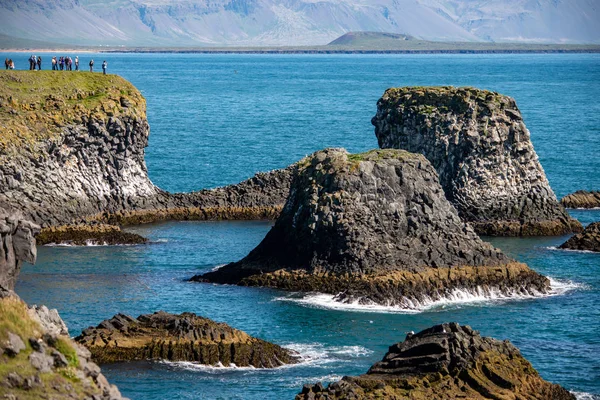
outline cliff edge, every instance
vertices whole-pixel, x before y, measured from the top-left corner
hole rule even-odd
[[[405,87],[388,89],[377,103],[377,112],[372,120],[380,148],[395,148],[425,155],[437,171],[448,200],[454,205],[463,219],[471,224],[479,234],[502,236],[521,236],[560,235],[582,229],[581,224],[570,217],[553,192],[531,142],[530,135],[514,99],[497,93],[473,88],[437,87]]]

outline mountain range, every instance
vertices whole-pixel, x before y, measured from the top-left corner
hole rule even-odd
[[[326,44],[350,31],[367,31],[405,34],[421,40],[464,42],[575,43],[600,43],[600,0],[308,0],[23,0],[0,0],[0,41],[5,37],[84,46],[288,46],[319,45]]]

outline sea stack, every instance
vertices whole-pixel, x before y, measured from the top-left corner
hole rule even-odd
[[[75,340],[90,350],[94,360],[99,363],[108,363],[125,361],[150,360],[188,361],[212,366],[216,365],[244,367],[251,366],[258,368],[273,368],[288,364],[293,364],[299,361],[295,352],[257,338],[252,337],[223,323],[218,323],[191,313],[176,315],[160,311],[153,314],[140,315],[137,319],[121,314],[102,322],[96,327],[91,327],[85,330]]]
[[[0,210],[0,291],[13,291],[23,262],[35,263],[37,255],[36,243],[35,236],[39,233],[40,227],[22,217],[17,213],[10,213]]]
[[[351,399],[358,400],[391,398],[396,399],[417,399],[440,400],[465,399],[479,400],[496,399],[565,400],[576,400],[575,396],[561,386],[544,381],[533,367],[509,341],[502,341],[482,336],[468,326],[461,326],[456,323],[446,323],[432,327],[415,334],[409,334],[404,341],[391,346],[383,359],[372,366],[366,374],[354,377],[348,376],[325,387],[320,383],[305,385],[301,393],[296,396],[296,400],[320,399],[325,400]]]
[[[446,199],[435,170],[424,156],[400,150],[375,150],[360,154],[350,154],[343,149],[327,149],[316,153],[299,162],[286,205],[274,226],[261,243],[244,259],[203,275],[196,276],[191,280],[273,287],[296,291],[314,291],[335,295],[338,301],[413,307],[427,301],[439,299],[458,289],[473,293],[528,294],[544,293],[549,290],[549,281],[523,264],[517,263],[479,238],[472,228],[461,220],[453,206]]]
[[[575,235],[562,244],[559,248],[564,249],[587,251],[600,252],[600,222],[596,222],[590,224],[585,228],[583,232]]]
[[[494,92],[472,88],[438,87],[406,87],[388,89],[377,103],[377,112],[372,120],[380,148],[396,148],[422,154],[430,161],[439,174],[440,182],[448,199],[457,209],[462,219],[472,224],[478,234],[500,236],[520,236],[561,235],[566,233],[581,231],[581,225],[569,216],[552,191],[531,141],[529,132],[514,99]]]

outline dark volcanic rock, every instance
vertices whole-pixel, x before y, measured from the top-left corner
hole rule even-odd
[[[582,250],[592,251],[596,252],[600,252],[600,222],[595,222],[587,226],[582,233],[577,234],[572,237],[560,246],[561,249]]]
[[[582,230],[581,225],[569,216],[557,200],[549,184],[530,139],[530,135],[514,100],[510,97],[487,91],[471,88],[437,87],[407,87],[388,89],[377,104],[377,112],[372,121],[380,147],[402,149],[412,152],[424,154],[436,169],[447,198],[457,209],[461,217],[472,224],[477,232],[484,235],[513,236],[557,235]]]
[[[463,399],[483,400],[490,399],[575,400],[575,396],[560,386],[543,380],[531,365],[510,342],[480,336],[479,332],[473,330],[468,326],[461,326],[456,323],[447,323],[430,328],[416,334],[409,334],[405,341],[391,346],[381,362],[374,364],[366,374],[356,377],[345,376],[341,381],[333,383],[326,387],[319,383],[315,385],[305,385],[301,393],[296,396],[296,400],[319,399],[323,400],[346,399],[428,399],[432,400]]]
[[[455,209],[445,198],[435,170],[423,156],[400,150],[377,150],[362,154],[351,155],[342,149],[328,149],[317,153],[301,161],[286,204],[276,224],[259,245],[242,260],[201,276],[195,276],[192,280],[278,287],[291,290],[316,291],[338,295],[339,300],[398,305],[442,297],[455,289],[477,290],[477,288],[498,289],[507,293],[512,291],[543,292],[548,289],[548,280],[521,264],[515,263],[499,251],[481,240],[473,230],[459,218]]]
[[[593,208],[600,208],[600,191],[584,191],[580,190],[561,198],[561,204],[566,207],[575,209],[578,208],[588,209]]]
[[[233,364],[237,366],[253,366],[257,368],[271,368],[298,362],[295,352],[283,348],[279,346],[250,336],[223,323],[218,323],[191,313],[184,313],[180,315],[169,314],[161,311],[153,314],[142,315],[135,319],[126,315],[119,314],[101,323],[95,328],[91,327],[85,330],[75,340],[89,349],[97,362],[104,363],[124,361],[161,359],[175,361],[188,361],[211,365],[222,364],[226,366]]]
[[[17,213],[8,214],[0,209],[0,287],[7,291],[13,290],[17,280],[21,267],[23,261],[31,263],[35,263],[37,254],[35,236],[38,234],[40,227],[24,219]]]
[[[58,227],[52,227],[44,229],[37,237],[37,243],[41,245],[52,244],[65,244],[82,246],[85,245],[110,245],[133,244],[140,244],[147,243],[147,239],[137,234],[123,231],[119,226],[100,224],[85,225],[84,223],[77,225],[66,225]]]

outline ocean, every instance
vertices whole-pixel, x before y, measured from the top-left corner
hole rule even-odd
[[[484,335],[512,341],[545,379],[562,385],[586,398],[600,398],[600,254],[555,250],[567,237],[531,238],[484,238],[514,257],[552,279],[553,293],[543,298],[487,299],[458,292],[448,301],[421,305],[417,311],[332,304],[328,296],[295,294],[274,290],[186,282],[189,277],[243,257],[264,237],[272,222],[170,222],[129,228],[151,239],[152,244],[139,246],[40,247],[36,266],[25,265],[15,291],[30,304],[42,304],[58,309],[73,335],[119,312],[135,315],[162,310],[177,313],[187,311],[224,322],[255,336],[298,350],[304,361],[299,365],[270,370],[206,367],[187,363],[145,362],[101,366],[106,376],[130,399],[292,399],[304,383],[325,382],[365,372],[394,343],[403,340],[407,331],[418,331],[437,323],[453,321],[472,326]],[[600,189],[600,54],[442,55],[251,55],[179,54],[100,54],[78,53],[83,67],[91,57],[98,64],[107,59],[109,72],[128,78],[146,96],[151,133],[146,158],[150,177],[159,187],[171,191],[189,191],[235,183],[262,171],[283,167],[323,147],[344,147],[353,153],[378,147],[370,119],[375,114],[377,101],[387,87],[412,85],[473,86],[511,95],[518,103],[545,172],[558,198],[578,189]],[[600,220],[600,210],[572,210],[571,214],[585,224]],[[17,68],[26,68],[28,53],[1,54],[16,60]]]

